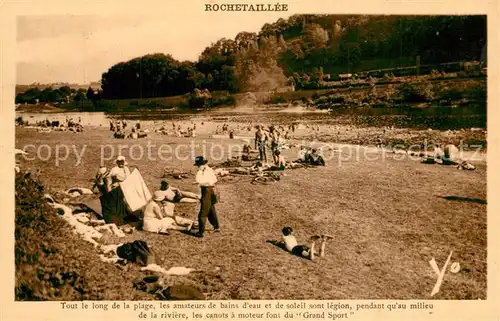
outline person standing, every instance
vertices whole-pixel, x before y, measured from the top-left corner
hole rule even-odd
[[[276,154],[277,151],[280,151],[281,146],[280,145],[280,132],[273,126],[270,127],[271,145],[271,149],[274,163],[277,163],[278,159],[277,155]]]
[[[217,198],[214,190],[217,179],[214,170],[207,165],[207,160],[202,156],[195,157],[195,164],[199,169],[196,175],[196,183],[200,186],[201,190],[200,210],[198,217],[199,228],[195,236],[200,237],[204,236],[206,220],[208,218],[209,222],[214,228],[214,232],[219,232],[219,224],[215,208],[215,204],[217,203]]]
[[[256,132],[255,137],[255,148],[259,150],[259,156],[261,161],[263,162],[267,162],[267,157],[265,147],[266,142],[268,137],[267,136],[263,129],[263,125],[259,125]]]

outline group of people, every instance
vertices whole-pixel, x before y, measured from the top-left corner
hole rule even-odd
[[[174,122],[173,121],[171,130],[169,130],[167,126],[163,125],[159,128],[154,130],[156,131],[155,132],[165,135],[170,135],[180,137],[196,137],[196,131],[197,127],[195,123],[191,121],[191,126],[187,127],[186,131],[183,131],[181,125],[178,125]],[[202,124],[203,126],[203,121]]]
[[[272,157],[274,164],[279,166],[279,160],[281,153],[282,148],[282,144],[281,133],[274,126],[270,126],[268,131],[265,131],[263,125],[257,125],[257,129],[255,135],[255,147],[259,152],[259,159],[264,162],[268,162],[266,150],[266,143],[270,140],[270,145]]]
[[[140,122],[138,122],[133,126],[130,128],[130,132],[126,131],[127,126],[127,122],[123,120],[123,121],[117,120],[119,121],[110,121],[110,131],[113,131],[113,136],[114,138],[123,139],[127,138],[136,139],[140,138],[147,137],[147,132],[143,130],[141,130],[141,126]]]
[[[51,129],[55,131],[65,131],[82,132],[84,130],[81,117],[78,118],[78,121],[76,121],[72,118],[66,116],[65,122],[57,120],[51,121],[48,118],[44,120],[35,122],[37,127],[41,127],[42,131],[50,131]],[[27,126],[29,125],[28,121],[22,121],[22,117],[21,119],[16,119],[16,123],[20,125]]]
[[[168,230],[179,230],[189,232],[193,232],[193,236],[199,237],[203,237],[206,229],[206,219],[210,222],[213,227],[215,232],[219,232],[219,225],[215,205],[218,201],[215,191],[215,186],[217,179],[214,170],[207,165],[207,160],[201,156],[195,159],[195,164],[199,169],[197,173],[195,182],[200,186],[200,194],[184,191],[169,185],[167,181],[163,180],[160,185],[160,189],[154,192],[152,198],[142,210],[142,229],[146,231],[157,233],[168,234]],[[115,189],[132,174],[126,162],[125,157],[119,156],[116,160],[116,166],[109,170],[102,164],[95,178],[95,183],[92,190],[97,188],[101,195],[105,195]],[[174,214],[173,204],[182,202],[200,202],[200,209],[197,222]],[[194,233],[194,229],[198,230]]]
[[[120,132],[121,130],[125,130],[128,124],[127,123],[125,120],[110,120],[110,131],[116,132]]]
[[[162,234],[168,234],[169,229],[183,231],[199,238],[203,238],[207,229],[207,220],[213,227],[213,232],[220,232],[220,227],[215,206],[219,202],[215,187],[217,180],[216,172],[208,165],[208,161],[202,156],[197,156],[193,165],[199,167],[194,182],[200,186],[200,194],[184,191],[170,185],[165,179],[161,181],[159,189],[154,192],[152,198],[142,210],[142,230]],[[283,143],[280,131],[272,125],[266,131],[263,126],[259,125],[255,134],[255,147],[258,151],[259,155],[254,165],[249,168],[239,168],[246,173],[253,171],[274,170],[284,170],[286,165],[285,159],[281,153]],[[313,260],[316,255],[323,256],[326,242],[331,237],[327,235],[313,236],[311,246],[299,245],[293,235],[291,227],[285,227],[282,231],[284,246],[290,253]],[[106,193],[115,188],[127,179],[131,174],[124,157],[120,156],[116,160],[116,166],[109,171],[102,165],[96,178],[96,186],[101,193]],[[173,204],[180,202],[199,202],[200,206],[197,220],[186,218],[175,214]],[[302,148],[303,154],[301,158],[304,162],[316,165],[324,165],[324,160],[316,149]],[[267,156],[268,147],[271,152],[273,165],[269,166]],[[247,155],[251,149],[250,145],[246,145],[244,151]],[[321,241],[319,251],[315,250],[317,240]]]
[[[229,129],[229,128],[228,124],[225,123],[221,126],[217,126],[216,129],[215,133],[218,134],[223,134],[228,133]]]

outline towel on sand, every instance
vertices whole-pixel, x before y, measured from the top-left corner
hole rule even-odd
[[[173,267],[168,270],[167,270],[160,266],[156,264],[149,264],[146,266],[141,268],[141,271],[145,271],[158,272],[163,273],[167,275],[186,275],[195,270],[191,268],[179,267]]]
[[[120,183],[120,187],[123,193],[125,201],[131,212],[135,212],[146,205],[152,197],[152,196],[142,177],[140,173],[137,169],[134,169],[130,176],[123,182]]]

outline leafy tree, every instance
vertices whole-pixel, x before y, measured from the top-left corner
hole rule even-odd
[[[70,87],[68,86],[63,86],[59,88],[59,90],[64,97],[71,95],[71,91],[72,92]]]
[[[479,60],[486,43],[486,16],[424,16],[310,15],[292,15],[287,19],[279,19],[275,22],[264,24],[258,33],[240,31],[234,39],[222,38],[206,47],[195,62],[179,62],[169,55],[156,53],[136,58],[113,65],[102,76],[102,98],[141,98],[177,95],[191,92],[196,88],[217,91],[223,90],[233,92],[253,90],[272,90],[289,82],[291,77],[298,88],[311,88],[320,81],[320,71],[331,74],[360,71],[364,61],[370,61],[375,68],[388,68],[403,64],[419,55],[422,64],[428,64],[467,60]],[[16,97],[16,101],[30,101],[38,98],[42,93],[28,92]],[[44,99],[51,99],[60,94],[45,92]],[[68,92],[59,90],[62,97]]]
[[[329,40],[329,36],[328,32],[319,25],[317,24],[310,24],[305,28],[304,33],[305,43],[309,44],[309,46],[316,48],[321,48],[325,47]]]
[[[90,87],[89,87],[86,94],[86,98],[89,100],[93,101],[94,97],[94,90]]]

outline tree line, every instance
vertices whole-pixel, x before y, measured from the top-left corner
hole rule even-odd
[[[417,55],[423,65],[462,60],[479,60],[486,42],[486,16],[362,16],[332,15],[294,15],[287,19],[280,19],[274,23],[263,25],[259,33],[241,32],[233,39],[222,38],[206,48],[195,62],[179,62],[169,55],[161,54],[151,54],[114,65],[102,75],[103,96],[107,98],[133,98],[171,96],[192,92],[194,88],[207,89],[211,91],[223,90],[233,92],[268,90],[287,85],[294,85],[298,88],[311,88],[328,73],[355,71],[361,68],[364,61],[391,60],[397,65],[402,65],[405,59],[414,61]]]
[[[313,88],[329,75],[381,68],[399,67],[414,64],[418,55],[422,64],[435,64],[453,61],[479,60],[485,50],[486,40],[486,16],[408,16],[324,15],[294,15],[286,19],[280,19],[273,23],[264,24],[259,32],[239,32],[234,39],[223,38],[207,46],[196,61],[178,61],[168,54],[154,53],[115,64],[102,74],[101,84],[103,92],[96,96],[100,99],[148,98],[180,95],[192,92],[196,89],[215,91],[226,91],[232,93],[251,91],[266,91],[293,84],[296,89]],[[55,91],[43,93],[41,101],[60,95]]]
[[[66,104],[73,102],[77,104],[77,105],[89,100],[93,105],[98,105],[102,98],[102,90],[95,90],[90,87],[87,89],[75,89],[68,86],[62,86],[58,88],[49,87],[42,89],[35,87],[30,88],[24,92],[17,94],[15,100],[16,105],[17,104],[57,103]]]

